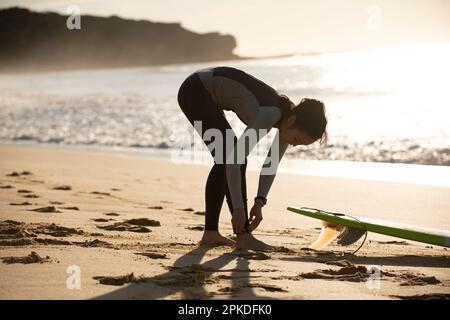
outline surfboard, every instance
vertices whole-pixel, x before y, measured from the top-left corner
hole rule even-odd
[[[319,250],[323,248],[341,235],[348,228],[359,231],[359,234],[363,234],[366,232],[372,232],[384,235],[435,245],[446,247],[450,247],[450,231],[431,229],[402,224],[398,224],[385,221],[347,215],[340,213],[327,212],[319,209],[302,207],[287,207],[287,210],[305,216],[323,221],[322,231],[318,238],[310,247],[314,249]]]

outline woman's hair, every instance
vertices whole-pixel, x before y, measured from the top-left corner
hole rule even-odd
[[[320,144],[322,147],[326,145],[328,137],[328,134],[326,130],[327,122],[325,111],[325,106],[323,102],[315,99],[303,98],[300,103],[296,106],[292,103],[288,97],[284,95],[280,95],[281,108],[285,111],[284,114],[288,116],[292,115],[296,115],[296,119],[290,128],[295,128],[304,132],[313,138],[320,139]]]

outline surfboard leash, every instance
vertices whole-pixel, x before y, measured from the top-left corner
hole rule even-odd
[[[353,255],[357,253],[362,247],[365,243],[367,238],[368,231],[364,223],[357,218],[351,215],[347,214],[331,212],[316,208],[302,207],[302,209],[307,209],[317,211],[315,212],[330,214],[336,216],[345,216],[349,217],[353,219],[361,225],[364,230],[365,233],[364,238],[362,242],[358,248],[354,251],[352,253]]]

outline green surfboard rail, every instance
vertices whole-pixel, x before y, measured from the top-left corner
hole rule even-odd
[[[292,207],[286,207],[289,211],[306,216],[339,225],[341,225],[360,230],[372,232],[404,239],[430,244],[446,247],[450,247],[450,232],[440,230],[436,232],[423,230],[410,226],[395,225],[381,221],[373,222],[367,219],[356,217],[358,220],[355,219],[347,215],[343,215],[327,212],[317,209],[301,207],[302,208]]]

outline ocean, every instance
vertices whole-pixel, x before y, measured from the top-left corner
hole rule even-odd
[[[49,145],[63,147],[135,151],[169,150],[192,145],[192,129],[177,103],[178,87],[188,75],[198,69],[211,66],[226,65],[242,69],[264,81],[297,103],[304,97],[320,99],[325,103],[328,121],[329,143],[323,151],[318,145],[289,147],[285,158],[308,161],[322,161],[394,163],[435,166],[450,166],[450,44],[417,45],[365,51],[312,55],[308,56],[301,55],[269,59],[220,61],[204,63],[131,68],[50,72],[31,74],[0,74],[0,143]],[[238,135],[246,128],[233,113],[227,111],[226,115]],[[207,150],[200,143],[200,149]]]

